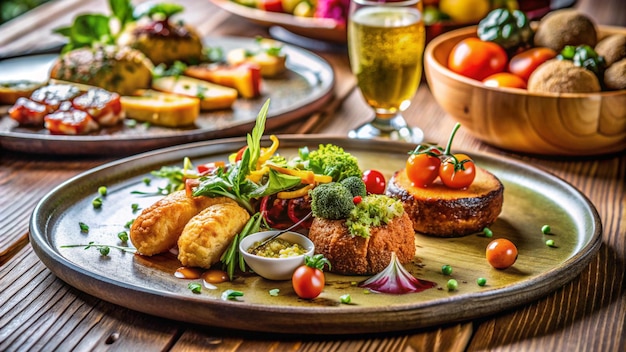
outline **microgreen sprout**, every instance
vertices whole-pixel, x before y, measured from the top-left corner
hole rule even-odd
[[[111,248],[117,249],[125,253],[127,252],[134,253],[135,249],[127,247],[117,246],[113,245],[97,244],[92,241],[87,244],[67,245],[60,246],[60,248],[75,248],[82,247],[86,250],[92,248],[94,248],[98,250],[102,256],[107,256],[109,253]]]
[[[222,293],[221,298],[223,300],[233,300],[238,301],[238,297],[242,297],[244,294],[243,292],[235,290],[229,289]]]
[[[86,224],[82,222],[79,222],[80,231],[83,233],[88,233],[89,231],[89,226]]]
[[[128,233],[126,231],[122,231],[118,233],[117,237],[124,243],[126,243],[129,239]]]
[[[139,206],[139,204],[137,203],[133,203],[131,206],[133,212],[135,212],[140,209]]]
[[[103,198],[97,197],[92,200],[92,206],[96,209],[102,208],[101,207],[103,202],[102,199]]]
[[[196,282],[192,282],[188,284],[188,289],[195,294],[200,294],[202,289],[202,285]]]
[[[340,302],[344,304],[350,304],[351,302],[351,298],[350,294],[345,294],[340,296]]]
[[[443,265],[441,270],[444,275],[451,275],[453,270],[451,266],[446,264],[447,265]]]

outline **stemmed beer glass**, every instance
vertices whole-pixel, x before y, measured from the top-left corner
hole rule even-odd
[[[349,137],[366,139],[375,138],[388,138],[415,143],[422,143],[423,133],[418,127],[409,127],[402,113],[409,105],[420,83],[422,71],[422,60],[425,42],[425,31],[421,8],[421,0],[351,0],[348,25],[348,46],[351,69],[356,76],[359,88],[367,103],[373,108],[375,115],[374,119],[349,133]]]

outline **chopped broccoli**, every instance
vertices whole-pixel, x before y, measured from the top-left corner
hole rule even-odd
[[[340,183],[350,191],[353,197],[359,196],[364,197],[367,195],[366,187],[365,184],[361,178],[356,176],[351,176],[342,180]]]
[[[355,206],[353,202],[353,197],[349,190],[338,182],[332,182],[331,183],[321,184],[310,191],[312,213],[316,217],[335,220],[338,219],[343,219],[347,217]]]
[[[318,149],[310,152],[308,155],[308,167],[316,173],[332,176],[334,182],[338,182],[350,176],[358,176],[359,178],[362,176],[362,172],[359,167],[357,159],[342,148],[332,144],[327,144],[325,145],[319,145]]]
[[[361,202],[352,209],[346,221],[346,225],[351,235],[367,238],[370,236],[370,227],[375,226],[380,226],[388,223],[394,218],[403,214],[404,210],[402,203],[398,200],[384,195],[371,194],[363,198]]]

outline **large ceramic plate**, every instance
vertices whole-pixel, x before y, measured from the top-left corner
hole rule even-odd
[[[148,153],[101,166],[65,182],[44,197],[34,211],[30,226],[31,242],[37,254],[53,273],[70,285],[99,298],[134,310],[182,321],[223,327],[258,331],[321,334],[365,333],[411,329],[476,318],[521,305],[541,297],[574,279],[589,262],[601,245],[601,224],[594,206],[571,185],[552,175],[517,161],[489,155],[475,155],[476,163],[497,175],[505,185],[503,212],[492,227],[494,238],[509,238],[518,245],[519,257],[515,265],[505,270],[494,270],[485,260],[485,248],[491,239],[478,235],[447,239],[425,237],[418,234],[415,264],[405,266],[417,277],[434,282],[438,286],[419,293],[396,295],[367,293],[355,285],[367,277],[327,274],[327,284],[321,296],[311,301],[298,299],[291,287],[290,281],[274,282],[252,275],[218,285],[218,290],[203,289],[202,294],[193,294],[187,287],[188,281],[175,278],[173,274],[180,264],[172,254],[148,258],[112,249],[108,257],[101,257],[97,249],[65,248],[61,246],[89,243],[118,244],[116,233],[124,230],[127,222],[138,215],[131,210],[132,202],[144,209],[159,198],[131,195],[132,191],[153,191],[164,182],[154,178],[149,186],[142,181],[162,165],[182,165],[183,157],[190,157],[196,164],[225,158],[244,143],[243,138],[198,143]],[[298,147],[306,145],[314,149],[321,143],[336,143],[357,156],[361,167],[382,170],[387,177],[404,165],[410,145],[393,142],[375,142],[326,137],[281,136],[282,155],[295,155]],[[100,210],[94,210],[91,204],[99,186],[107,186],[109,191]],[[244,291],[243,300],[238,302],[220,300],[220,294],[229,288]],[[458,290],[450,292],[445,288],[449,278],[459,280]],[[444,276],[440,270],[445,263],[453,267],[452,276]],[[342,294],[351,294],[352,304],[340,304]],[[552,234],[544,235],[540,229],[545,223],[551,226]],[[80,233],[79,222],[85,222],[90,228],[88,233]],[[475,283],[478,277],[487,278],[487,286],[481,287]],[[546,239],[555,240],[556,248],[545,246]],[[280,289],[279,296],[270,296],[269,289]]]
[[[142,124],[132,127],[121,125],[111,128],[106,128],[87,136],[67,136],[51,135],[44,129],[36,129],[20,127],[6,113],[7,107],[0,107],[0,146],[7,149],[34,153],[57,154],[92,154],[126,155],[172,145],[245,134],[253,126],[260,108],[267,99],[272,99],[268,115],[267,128],[275,128],[312,113],[324,105],[332,95],[335,82],[334,73],[331,66],[320,57],[306,50],[285,44],[284,51],[288,56],[287,63],[288,71],[282,76],[262,81],[262,96],[254,99],[238,99],[232,109],[201,113],[194,126],[187,128],[166,128],[153,125],[147,128]],[[28,79],[45,81],[48,75],[48,70],[57,55],[40,55],[15,59],[0,61],[0,70],[3,80]],[[234,48],[254,48],[255,40],[250,38],[217,37],[205,39],[205,44],[212,47],[221,47],[225,52]]]

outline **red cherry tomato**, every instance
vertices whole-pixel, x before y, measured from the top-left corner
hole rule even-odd
[[[442,161],[439,171],[439,176],[441,180],[447,187],[457,189],[469,187],[475,178],[476,168],[474,162],[466,154],[455,154],[453,159],[451,156]]]
[[[526,81],[520,77],[511,73],[501,72],[489,76],[482,81],[486,86],[493,87],[504,87],[513,88],[526,89],[527,85]]]
[[[236,162],[241,160],[243,155],[243,154],[248,147],[247,145],[239,149],[236,155],[235,160]]]
[[[486,249],[486,258],[491,266],[497,269],[506,269],[514,264],[518,256],[518,251],[516,246],[508,239],[501,238],[493,240],[489,243]]]
[[[430,186],[438,176],[441,162],[439,157],[433,156],[426,153],[411,154],[406,162],[406,170],[408,178],[415,186],[424,188]]]
[[[554,50],[544,47],[536,47],[522,52],[512,57],[508,66],[508,70],[512,73],[527,81],[534,70],[540,65],[546,61],[554,58],[558,54]]]
[[[297,268],[292,275],[292,285],[294,290],[299,297],[305,299],[312,299],[317,297],[322,292],[325,285],[325,277],[323,271],[324,265],[331,265],[326,258],[320,254],[318,254],[312,257],[305,256],[305,264]]]
[[[491,75],[499,72],[503,72],[508,61],[508,58],[505,50],[496,43],[484,41],[473,37],[467,38],[457,43],[450,53],[448,60],[448,68],[452,71],[467,77],[481,81],[485,78]]]
[[[201,174],[211,173],[220,167],[223,168],[225,167],[225,162],[223,161],[214,161],[216,162],[211,162],[197,166],[197,171]]]
[[[363,174],[362,179],[365,184],[367,193],[370,194],[384,194],[386,187],[386,181],[384,176],[379,171],[375,170],[366,170]]]

